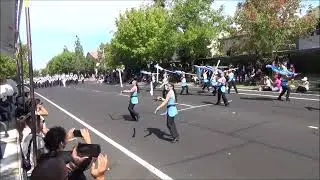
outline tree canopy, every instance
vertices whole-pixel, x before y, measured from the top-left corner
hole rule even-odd
[[[116,22],[117,29],[111,42],[111,52],[113,52],[115,57],[113,60],[117,62],[122,63],[127,66],[134,66],[136,65],[143,66],[154,61],[163,61],[170,58],[173,54],[175,49],[175,43],[174,38],[175,34],[175,30],[173,25],[169,23],[170,16],[168,10],[158,6],[153,6],[151,7],[143,7],[136,9],[127,10],[125,13],[120,15]]]
[[[236,48],[243,52],[262,54],[260,53],[271,53],[274,51],[291,48],[287,45],[295,44],[296,38],[307,35],[307,33],[313,31],[316,25],[316,20],[313,14],[308,14],[301,18],[298,16],[301,6],[301,0],[271,0],[265,1],[247,0],[243,3],[240,3],[237,11],[235,15],[235,23],[241,27],[238,33],[245,36],[241,43],[242,45]]]
[[[92,59],[86,58],[84,57],[83,48],[80,42],[80,40],[78,36],[76,36],[76,39],[74,44],[75,48],[74,47],[74,52],[68,50],[66,46],[64,47],[62,52],[51,59],[44,70],[43,69],[41,75],[49,74],[53,75],[54,74],[69,73],[74,72],[72,73],[89,72],[93,71],[94,66],[94,62]]]

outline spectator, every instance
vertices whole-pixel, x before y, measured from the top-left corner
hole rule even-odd
[[[46,159],[52,157],[58,157],[62,158],[65,162],[66,166],[69,168],[70,172],[69,180],[85,180],[86,178],[83,172],[87,169],[91,162],[92,158],[77,158],[78,156],[75,147],[72,152],[70,151],[64,151],[64,150],[66,146],[67,142],[73,139],[73,133],[74,129],[69,130],[67,134],[63,127],[54,127],[49,130],[44,139],[45,143],[45,147],[47,148],[49,152],[43,155],[40,159]],[[86,143],[90,145],[91,141],[89,133],[87,129],[81,129],[80,131],[83,138]]]
[[[33,145],[33,135],[31,132],[32,127],[33,127],[31,115],[29,113],[28,115],[24,117],[25,118],[21,120],[24,125],[24,128],[22,124],[22,130],[23,131],[18,134],[22,134],[22,142],[21,140],[22,151],[25,159],[26,159],[30,160],[31,164],[31,169],[26,171],[28,178],[31,174],[34,168],[34,162],[32,161],[34,156]],[[44,138],[44,131],[40,117],[41,116],[36,115],[37,130],[36,134],[37,152],[37,156],[41,154],[46,153],[46,151],[43,138]]]
[[[36,115],[39,115],[42,122],[44,128],[47,129],[46,126],[45,119],[44,117],[48,116],[48,112],[44,107],[41,101],[39,100],[41,99],[36,99]]]
[[[0,126],[1,124],[4,128],[5,133],[5,137],[8,137],[9,135],[7,131],[7,125],[2,121],[10,121],[12,117],[14,111],[13,110],[13,100],[14,90],[8,83],[7,85],[6,79],[2,78],[0,78]]]
[[[58,157],[52,157],[54,158],[49,158],[40,162],[34,170],[31,177],[31,180],[70,180],[70,174],[68,169],[65,165],[64,160]],[[108,168],[108,161],[107,156],[100,154],[98,158],[97,157],[97,162],[92,164],[91,169],[91,174],[95,180],[105,180],[104,175]]]
[[[271,79],[267,76],[266,75],[263,79],[263,84],[260,86],[259,91],[271,91],[272,89],[271,83]]]
[[[304,79],[300,79],[304,82],[303,83],[299,85],[296,91],[302,93],[304,93],[308,91],[309,89],[309,82],[307,77],[302,78]]]

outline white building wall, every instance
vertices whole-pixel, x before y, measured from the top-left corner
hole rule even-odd
[[[297,49],[301,50],[304,49],[320,48],[320,35],[313,35],[315,36],[310,36],[306,38],[299,38],[297,44]]]

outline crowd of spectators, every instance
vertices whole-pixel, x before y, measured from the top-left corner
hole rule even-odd
[[[76,130],[73,128],[67,131],[62,127],[58,126],[52,127],[47,127],[47,120],[48,112],[45,107],[39,99],[31,100],[29,92],[26,90],[24,94],[18,94],[17,85],[10,85],[6,79],[2,78],[0,80],[0,120],[1,124],[4,128],[6,136],[9,136],[7,132],[7,126],[5,122],[16,120],[16,128],[18,132],[21,151],[22,161],[21,167],[24,171],[24,174],[27,179],[34,180],[85,180],[86,178],[85,171],[89,170],[92,177],[97,180],[104,180],[108,167],[108,158],[100,152],[96,155],[83,154],[79,149],[79,145],[92,145],[89,131],[85,129]],[[75,140],[79,143],[72,148],[66,148],[68,143]],[[32,103],[34,103],[35,120],[34,122],[31,114],[32,110]],[[34,128],[36,130],[35,135],[35,139],[33,135]],[[77,130],[80,135],[74,135]],[[34,147],[38,148],[34,151]],[[36,123],[36,129],[34,127]]]

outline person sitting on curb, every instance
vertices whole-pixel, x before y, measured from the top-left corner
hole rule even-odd
[[[309,89],[309,82],[307,77],[303,77],[305,78],[301,79],[302,82],[303,80],[302,84],[301,84],[297,87],[296,92],[301,93],[306,93]]]
[[[272,88],[271,83],[272,83],[271,79],[267,76],[266,75],[263,79],[262,85],[260,85],[259,90],[260,91],[272,91]]]

